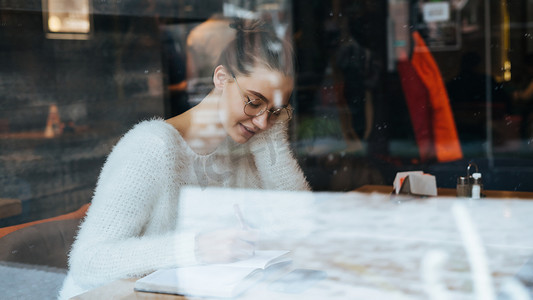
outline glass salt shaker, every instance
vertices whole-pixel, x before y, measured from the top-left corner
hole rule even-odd
[[[464,177],[462,176],[457,178],[457,197],[462,198],[469,198],[471,197],[472,189],[470,183],[469,177]]]

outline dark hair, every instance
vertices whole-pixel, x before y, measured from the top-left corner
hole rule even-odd
[[[273,29],[263,22],[259,20],[249,20],[237,19],[229,26],[237,31],[235,39],[228,44],[221,54],[217,65],[222,65],[228,69],[232,75],[250,75],[254,67],[258,65],[264,66],[268,69],[279,72],[286,76],[294,76],[293,55],[292,48],[288,42],[277,37]]]

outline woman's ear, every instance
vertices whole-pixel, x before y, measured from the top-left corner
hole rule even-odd
[[[224,87],[226,83],[231,77],[229,73],[225,67],[221,65],[220,65],[215,68],[215,70],[213,76],[213,81],[215,88],[215,89],[222,90]]]

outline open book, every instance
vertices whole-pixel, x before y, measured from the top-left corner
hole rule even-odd
[[[248,259],[226,264],[216,264],[185,267],[158,270],[136,281],[135,286],[136,291],[196,296],[215,297],[234,297],[240,294],[263,277],[264,270],[271,269],[288,264],[291,260],[288,251],[266,250],[256,251],[254,256]]]

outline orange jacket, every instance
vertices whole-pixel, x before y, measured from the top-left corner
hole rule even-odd
[[[439,68],[420,34],[415,31],[412,35],[414,43],[414,48],[411,63],[428,90],[432,114],[432,125],[434,140],[434,144],[437,160],[440,162],[446,162],[461,159],[463,155],[456,128],[455,123],[448,96]]]
[[[419,152],[421,162],[427,162],[436,160],[436,156],[434,144],[434,134],[432,128],[432,113],[428,90],[417,73],[410,61],[408,59],[399,61],[397,67],[401,82],[402,87],[414,133]]]

